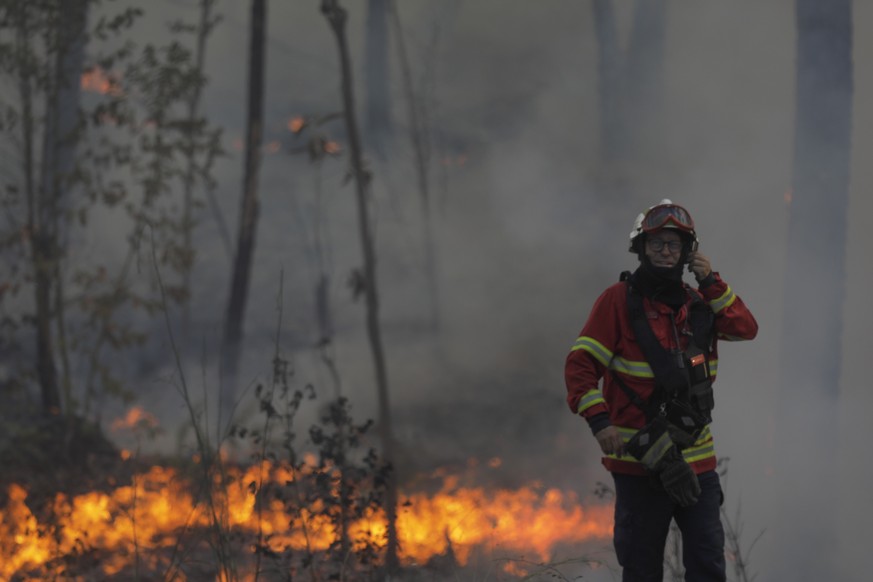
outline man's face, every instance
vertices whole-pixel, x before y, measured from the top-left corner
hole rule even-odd
[[[651,264],[657,267],[675,267],[678,263],[681,255],[682,247],[682,240],[679,234],[673,229],[661,229],[647,235],[645,247],[645,253]]]

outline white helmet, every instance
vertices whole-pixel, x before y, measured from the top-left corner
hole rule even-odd
[[[671,199],[662,199],[658,204],[651,207],[644,213],[640,213],[635,219],[633,229],[629,236],[630,242],[629,251],[638,254],[641,250],[638,243],[641,234],[655,231],[664,228],[671,228],[676,229],[690,236],[692,244],[692,250],[696,249],[699,240],[696,234],[693,220],[687,210],[683,207],[672,203]]]

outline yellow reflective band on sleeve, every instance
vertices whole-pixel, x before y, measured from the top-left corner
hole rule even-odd
[[[712,359],[708,361],[708,365],[710,373],[711,376],[715,376],[717,375],[718,367],[718,359]]]
[[[628,375],[641,378],[654,378],[654,374],[649,364],[645,361],[634,361],[626,359],[622,357],[615,357],[609,365],[609,368]]]
[[[580,400],[577,409],[577,413],[581,413],[591,407],[597,404],[606,404],[600,389],[595,389],[586,393]]]
[[[717,336],[719,339],[727,341],[745,341],[746,338],[731,335],[722,333],[718,333]]]
[[[736,300],[736,296],[729,285],[724,294],[718,298],[710,302],[710,306],[714,313],[718,313],[732,304]]]
[[[604,366],[608,366],[613,357],[613,353],[595,339],[587,336],[581,336],[576,341],[572,347],[570,352],[582,349],[588,352]]]

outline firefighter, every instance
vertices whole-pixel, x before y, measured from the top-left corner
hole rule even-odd
[[[568,406],[587,421],[604,455],[602,463],[612,474],[615,486],[614,548],[626,582],[662,581],[665,544],[672,519],[682,534],[682,552],[687,581],[726,581],[723,530],[719,515],[723,499],[709,424],[714,403],[712,387],[718,368],[717,341],[753,340],[757,333],[757,322],[742,300],[711,266],[709,259],[698,250],[698,239],[693,220],[686,209],[666,199],[639,215],[630,234],[630,251],[638,256],[639,267],[605,290],[596,301],[583,328],[565,361],[565,376]],[[685,268],[696,278],[696,289],[682,281]]]

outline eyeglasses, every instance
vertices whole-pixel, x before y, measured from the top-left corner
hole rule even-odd
[[[675,253],[681,250],[683,245],[682,241],[676,240],[666,241],[656,238],[646,240],[646,243],[648,247],[655,252],[660,252],[664,249],[665,245],[671,253]]]
[[[642,223],[642,230],[645,232],[651,232],[665,227],[668,223],[672,223],[677,229],[690,233],[694,231],[694,223],[688,212],[681,206],[670,204],[664,204],[653,207],[649,210],[644,217]]]

